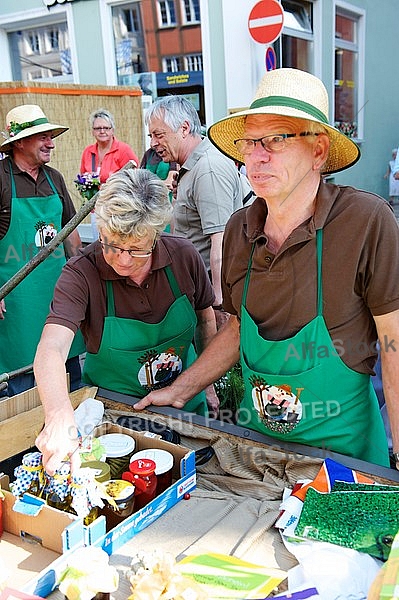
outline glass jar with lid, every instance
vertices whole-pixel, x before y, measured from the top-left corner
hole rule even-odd
[[[106,531],[108,532],[133,513],[135,501],[135,487],[130,482],[123,480],[110,480],[104,483],[105,494],[109,497],[105,497],[104,507],[99,512],[99,514],[104,515],[106,520]]]
[[[157,478],[156,496],[162,493],[172,484],[172,471],[174,460],[172,453],[162,449],[150,448],[152,449],[145,449],[133,454],[129,462],[139,459],[149,459],[154,461],[156,466],[155,471]]]
[[[105,450],[106,460],[110,467],[110,479],[121,479],[122,473],[128,469],[129,462],[135,448],[135,442],[134,438],[126,434],[120,433],[110,433],[100,436],[98,439]]]
[[[155,498],[157,485],[157,478],[155,473],[156,465],[154,461],[149,459],[137,459],[129,463],[129,471],[122,473],[122,479],[131,482],[135,487],[135,511],[139,510],[145,506]]]

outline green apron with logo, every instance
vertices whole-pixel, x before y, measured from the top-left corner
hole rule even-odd
[[[195,360],[196,356],[192,343],[198,318],[186,295],[182,295],[176,280],[170,267],[166,265],[165,270],[175,300],[160,323],[152,324],[133,319],[116,317],[112,281],[106,281],[107,295],[107,314],[104,320],[103,333],[98,353],[87,353],[84,366],[83,379],[86,383],[114,391],[142,398],[153,390],[160,389],[171,384],[181,372]],[[208,414],[205,393],[201,392],[185,405],[184,410],[206,416]]]
[[[239,424],[284,441],[300,443],[333,451],[385,466],[389,466],[387,439],[376,396],[369,375],[358,373],[351,369],[342,361],[333,344],[323,316],[322,277],[322,229],[316,231],[317,255],[317,316],[306,325],[293,337],[280,341],[267,340],[260,335],[257,326],[245,308],[254,249],[253,245],[247,272],[242,301],[240,354],[245,386],[244,397],[239,410]]]
[[[33,361],[44,324],[49,312],[56,282],[66,261],[64,250],[62,244],[24,278],[5,298],[6,309],[5,318],[0,321],[0,338],[1,342],[0,363],[0,373],[12,371],[30,365]],[[33,197],[21,198],[16,196],[16,186],[10,161],[11,189],[11,219],[9,228],[5,236],[0,241],[0,285],[4,284],[47,244],[52,240],[61,228],[62,203],[50,176],[44,172],[54,193],[46,197]],[[83,338],[76,338],[69,356],[73,357],[84,351]]]

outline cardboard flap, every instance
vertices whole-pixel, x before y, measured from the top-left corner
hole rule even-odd
[[[22,498],[17,498],[15,503],[13,507],[13,511],[18,512],[25,515],[29,515],[34,517],[38,515],[41,510],[46,504],[45,500],[32,495],[27,493],[25,493]]]

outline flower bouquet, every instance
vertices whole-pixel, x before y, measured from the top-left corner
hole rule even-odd
[[[82,174],[78,174],[74,182],[80,194],[85,201],[90,199],[99,191],[100,187],[100,181],[98,173],[93,173],[87,172]]]

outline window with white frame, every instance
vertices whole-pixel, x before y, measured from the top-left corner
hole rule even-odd
[[[200,23],[200,5],[199,0],[182,0],[182,8],[183,24],[196,24]]]
[[[60,23],[25,29],[21,28],[17,31],[8,34],[10,48],[12,48],[12,69],[16,80],[50,79],[49,78],[72,75],[72,68],[67,23]]]
[[[362,56],[362,47],[364,20],[364,14],[344,3],[337,3],[335,10],[335,70],[334,77],[335,81],[334,108],[334,121],[337,128],[350,137],[359,138],[359,132],[362,128],[359,119],[361,104],[361,66],[364,62]]]
[[[126,33],[136,33],[141,31],[141,24],[139,6],[138,4],[133,4],[131,7],[125,8],[122,7],[121,11],[123,16],[123,20],[126,28]]]
[[[42,79],[48,76],[48,72],[46,70],[42,69],[37,69],[33,70],[30,70],[29,74],[28,75],[28,79],[29,81],[38,80]]]
[[[166,57],[162,59],[163,67],[163,72],[176,72],[184,70],[183,61],[181,56],[175,56],[173,57]]]
[[[282,64],[283,67],[297,68],[309,72],[313,71],[314,38],[313,25],[313,2],[303,0],[282,0],[282,5],[284,13],[284,26],[281,38]]]
[[[190,71],[202,71],[203,69],[202,54],[195,54],[191,55],[188,55],[184,56],[185,70]]]
[[[175,26],[177,22],[176,21],[176,16],[174,0],[158,0],[157,6],[158,10],[159,22],[160,27],[164,27]]]
[[[170,57],[164,57],[162,63],[163,61],[163,72],[191,71],[203,71],[203,65],[202,54],[194,54],[192,55],[186,55]]]
[[[40,47],[39,34],[35,31],[27,31],[24,37],[24,45],[25,51],[27,55],[40,54]]]
[[[44,36],[45,48],[45,52],[51,52],[59,50],[60,42],[60,33],[58,27],[51,27],[46,31]]]

